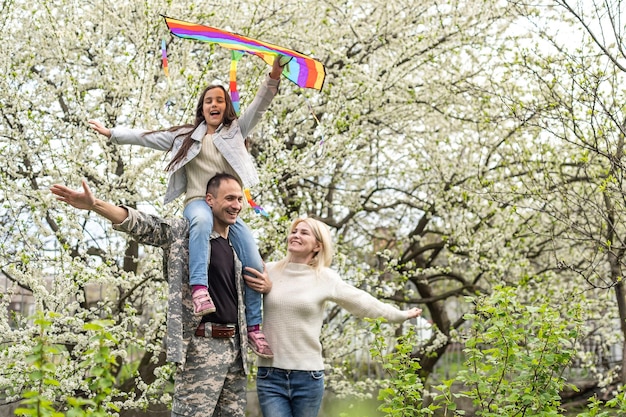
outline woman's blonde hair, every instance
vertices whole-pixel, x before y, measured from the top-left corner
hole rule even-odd
[[[326,267],[330,267],[334,253],[330,231],[327,225],[324,223],[315,219],[309,218],[297,218],[292,223],[288,231],[288,235],[301,223],[307,224],[310,228],[316,240],[320,245],[320,249],[314,256],[309,264],[311,266],[318,270]],[[287,254],[278,264],[282,268],[291,261],[291,255],[288,251]]]

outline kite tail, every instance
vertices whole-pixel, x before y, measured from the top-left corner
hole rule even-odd
[[[244,191],[247,200],[251,207],[254,209],[255,213],[260,214],[266,217],[269,217],[268,213],[260,206],[253,200],[249,189],[247,187]]]
[[[305,96],[304,97],[310,112],[316,122],[318,127],[320,127],[320,131],[321,139],[319,145],[323,145],[324,143],[324,136],[323,127],[322,127],[320,122],[316,115],[312,106],[309,99]]]
[[[240,60],[244,53],[240,51],[233,50],[231,54],[230,79],[230,94],[232,103],[237,116],[241,115],[240,114],[240,100],[239,93],[237,89],[236,72],[237,74],[237,64],[239,60]]]
[[[165,75],[168,82],[168,90],[171,91],[171,80],[169,72],[166,46],[166,42],[164,38],[163,37],[161,44],[162,60],[162,64]],[[169,98],[166,102],[166,106],[169,107],[172,103],[170,99]]]
[[[170,79],[169,76],[168,61],[166,49],[166,43],[165,39],[162,39],[161,47],[162,57],[162,64],[164,72],[169,82]]]

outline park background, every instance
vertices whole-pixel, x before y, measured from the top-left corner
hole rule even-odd
[[[564,415],[597,400],[623,399],[626,302],[623,279],[626,234],[624,173],[625,93],[624,5],[618,1],[510,1],[256,0],[210,1],[6,0],[0,6],[0,110],[0,397],[9,411],[29,397],[32,415],[50,415],[43,411],[132,416],[168,408],[173,368],[164,361],[166,283],[163,278],[161,251],[138,245],[95,215],[57,203],[48,189],[55,182],[78,188],[85,177],[98,197],[163,216],[182,217],[182,200],[163,206],[168,155],[136,147],[115,146],[88,128],[89,118],[113,125],[159,129],[192,121],[198,93],[210,82],[228,83],[230,52],[214,45],[172,37],[161,15],[209,25],[296,50],[322,61],[327,72],[322,91],[303,89],[283,79],[279,93],[251,138],[251,152],[259,168],[262,183],[251,191],[269,217],[248,210],[243,217],[255,231],[264,259],[275,260],[284,254],[284,237],[291,218],[313,216],[330,226],[337,250],[333,266],[345,280],[401,308],[422,307],[427,324],[412,322],[401,326],[357,320],[330,304],[323,331],[328,395],[346,407],[327,415],[426,415],[430,406],[441,415]],[[269,68],[257,57],[244,55],[237,68],[243,112]],[[166,40],[169,76],[163,70],[161,44]]]

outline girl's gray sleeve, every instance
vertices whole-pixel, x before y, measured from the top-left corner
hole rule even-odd
[[[124,127],[116,127],[111,129],[111,142],[115,144],[136,145],[163,151],[167,151],[171,148],[177,132],[165,131],[159,131],[147,133],[149,131],[142,129],[132,129]]]
[[[277,93],[280,80],[275,80],[268,76],[267,75],[259,88],[253,101],[245,110],[238,120],[244,140],[260,120],[267,109],[268,109],[271,102]]]

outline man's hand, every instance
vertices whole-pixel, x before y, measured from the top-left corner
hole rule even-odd
[[[85,210],[92,210],[96,213],[109,220],[114,224],[120,224],[125,221],[128,216],[128,212],[125,208],[111,204],[95,198],[85,180],[82,183],[83,192],[73,190],[61,184],[56,184],[50,187],[50,191],[56,196],[57,200],[64,202],[78,209]]]
[[[66,203],[78,209],[87,210],[92,210],[96,204],[96,200],[85,180],[83,178],[82,183],[83,192],[76,191],[60,184],[56,184],[51,187],[50,191],[57,196],[56,199]]]
[[[272,283],[266,270],[264,265],[263,273],[253,268],[249,267],[245,267],[245,272],[243,277],[249,287],[254,290],[260,293],[266,294],[270,292],[272,287]]]

